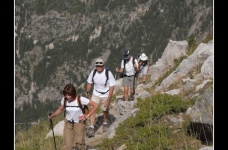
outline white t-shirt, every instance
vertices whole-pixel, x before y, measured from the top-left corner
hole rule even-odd
[[[65,115],[67,116],[65,116],[68,121],[80,122],[79,121],[79,116],[82,116],[83,115],[82,111],[80,107],[66,107],[66,113]],[[85,97],[81,96],[80,97],[80,98],[82,106],[83,108],[83,106],[88,104],[90,100]],[[68,100],[66,100],[66,104],[65,106],[79,106],[77,100],[77,98],[75,101],[71,102]],[[61,104],[64,106],[64,96],[61,100]]]
[[[127,76],[130,76],[135,75],[135,71],[136,72],[134,68],[134,66],[132,62],[133,57],[131,56],[130,60],[127,62],[126,61],[125,67],[125,71]],[[121,68],[124,68],[124,60],[122,60],[121,63]],[[138,68],[138,63],[137,59],[135,59],[135,63]]]
[[[104,97],[108,97],[109,93],[110,86],[114,86],[116,83],[115,79],[112,73],[110,72],[112,71],[108,71],[109,80],[107,80],[107,84],[105,87],[106,79],[107,79],[105,73],[106,72],[104,68],[103,72],[99,73],[98,71],[96,72],[93,78],[94,83],[93,94],[97,95],[95,96]],[[95,70],[91,71],[87,80],[87,81],[89,84],[93,84],[92,80],[93,72]],[[106,92],[106,93],[104,94],[98,93],[101,92]],[[109,91],[107,92],[106,91]]]

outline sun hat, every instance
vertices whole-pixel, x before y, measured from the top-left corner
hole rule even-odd
[[[129,50],[124,50],[123,54],[124,58],[124,59],[128,59],[130,57],[129,53],[130,54]]]
[[[99,59],[96,60],[95,65],[96,66],[103,66],[104,65],[104,61],[103,60],[99,58]]]
[[[142,53],[140,57],[140,59],[144,61],[148,59],[148,57],[144,54],[146,53]]]

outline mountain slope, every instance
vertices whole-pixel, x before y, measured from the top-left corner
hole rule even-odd
[[[76,86],[79,93],[84,93],[84,84],[90,71],[94,66],[94,59],[100,57],[104,59],[106,66],[110,68],[114,72],[114,68],[120,65],[123,49],[129,49],[134,57],[143,52],[149,56],[151,64],[155,63],[161,56],[169,39],[176,40],[183,40],[194,39],[195,43],[200,43],[208,34],[212,34],[213,30],[213,0],[207,0],[202,1],[194,0],[189,1],[175,0],[165,1],[167,0],[154,1],[150,0],[126,1],[117,0],[113,1],[101,0],[95,0],[83,1],[77,0],[73,1],[69,0],[65,1],[43,0],[34,1],[30,0],[15,0],[15,88],[15,104],[17,113],[16,117],[24,120],[37,120],[37,114],[40,118],[46,111],[51,111],[55,108],[52,106],[61,95],[61,90],[66,84],[71,82]],[[37,113],[29,118],[23,113],[33,111],[35,107],[44,113]]]

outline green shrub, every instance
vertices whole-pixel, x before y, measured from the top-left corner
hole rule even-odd
[[[116,135],[111,139],[104,139],[102,143],[98,144],[97,147],[100,150],[116,149],[122,145],[126,145],[126,150],[130,150],[134,149],[134,150],[157,149],[163,149],[170,150],[176,147],[177,142],[173,138],[173,133],[176,128],[170,128],[170,124],[168,124],[162,121],[163,116],[174,115],[182,112],[186,112],[187,108],[195,104],[193,100],[189,101],[180,99],[178,96],[174,96],[166,94],[158,94],[151,97],[143,99],[139,98],[137,103],[135,107],[140,109],[136,114],[136,116],[127,118],[124,122],[120,123],[116,131]],[[185,147],[181,147],[181,149],[185,149]]]

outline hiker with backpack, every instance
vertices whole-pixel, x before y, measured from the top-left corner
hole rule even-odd
[[[104,61],[100,58],[96,60],[95,64],[96,68],[90,72],[90,73],[87,79],[86,91],[86,95],[88,98],[90,91],[90,90],[93,85],[93,90],[91,98],[91,101],[93,101],[99,105],[99,103],[102,111],[103,109],[103,114],[104,119],[103,124],[103,132],[106,132],[110,125],[109,126],[108,121],[109,107],[110,103],[114,89],[114,86],[116,83],[115,79],[111,71],[110,70],[105,68]],[[90,125],[88,131],[86,132],[86,136],[90,138],[90,137],[94,137],[95,132],[94,128],[95,120],[95,113],[91,115],[90,120]]]
[[[149,60],[147,56],[146,57],[145,53],[142,53],[140,57],[139,58],[140,73],[139,74],[139,85],[141,83],[146,84],[146,77],[148,71],[149,73],[149,67],[150,63],[149,65]]]
[[[124,95],[123,100],[126,101],[130,101],[134,100],[134,96],[136,87],[135,80],[136,77],[135,76],[136,72],[139,72],[138,62],[136,58],[132,57],[129,50],[124,50],[123,54],[124,58],[121,62],[121,66],[120,70],[117,66],[116,71],[117,72],[123,74],[122,78],[123,76],[122,84],[124,88]],[[130,98],[128,94],[129,92],[129,86],[130,88]]]
[[[64,146],[63,149],[66,150],[72,150],[76,148],[79,150],[86,150],[85,139],[86,124],[85,122],[95,111],[98,107],[98,104],[92,101],[85,97],[81,96],[77,94],[76,89],[72,84],[67,84],[64,88],[62,92],[64,96],[63,98],[62,96],[61,102],[57,110],[52,114],[48,115],[48,119],[50,119],[59,115],[64,110],[65,110],[64,115],[65,113],[63,136],[63,142]],[[87,105],[92,107],[89,112],[88,114],[83,114],[83,108]]]

